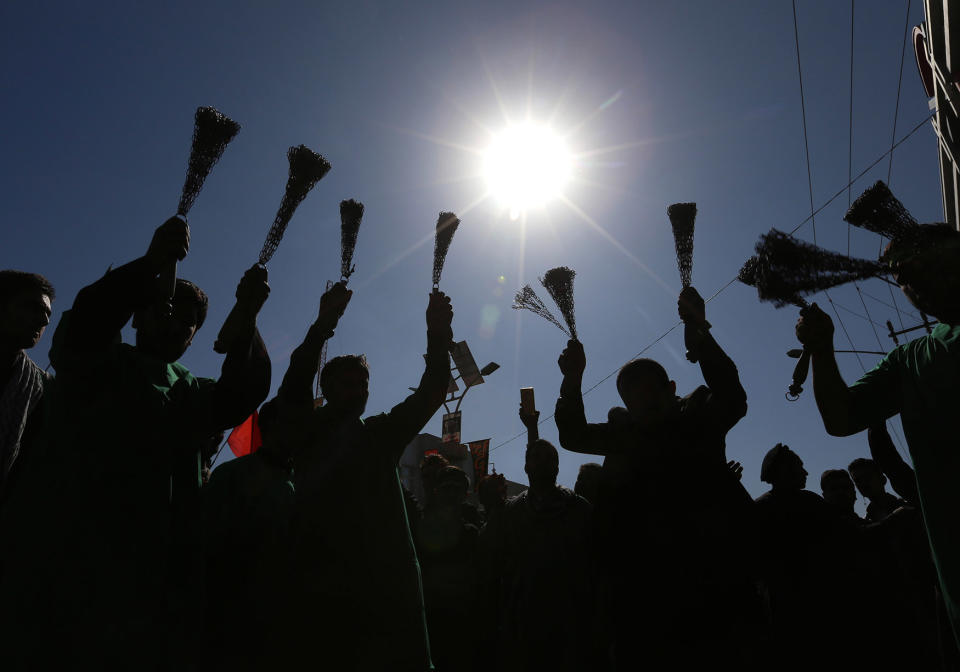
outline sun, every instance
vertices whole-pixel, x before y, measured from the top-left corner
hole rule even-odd
[[[573,158],[562,138],[547,126],[528,122],[509,126],[495,137],[484,153],[483,172],[490,195],[515,218],[531,209],[542,207],[551,200],[561,195],[572,174]]]

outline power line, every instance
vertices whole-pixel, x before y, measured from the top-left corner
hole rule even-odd
[[[815,215],[818,214],[844,193],[850,185],[857,182],[862,177],[877,165],[893,151],[916,132],[926,125],[928,121],[934,117],[936,113],[932,112],[915,126],[895,144],[893,148],[884,153],[859,173],[849,184],[844,186],[839,190],[829,199],[808,216],[789,232],[792,235],[808,222],[812,220]]]
[[[805,225],[813,216],[826,208],[846,191],[849,186],[857,181],[884,159],[893,150],[888,150],[876,159],[855,177],[851,183],[840,188],[835,194],[799,223],[789,232],[791,236]],[[915,126],[895,144],[894,149],[908,139],[927,123],[932,116],[932,113]],[[662,340],[678,327],[680,323],[676,323],[658,337],[633,358],[640,356]],[[731,280],[715,292],[706,302],[711,301],[737,281],[738,277],[734,276]],[[525,430],[491,448],[491,452],[516,440],[526,434]],[[584,396],[614,375],[619,371],[619,367],[603,378],[582,394]],[[554,417],[552,414],[540,421],[539,425],[543,424]]]
[[[910,12],[912,0],[908,0],[904,29],[903,40],[897,90],[893,128],[891,139],[891,150],[889,158],[887,181],[888,187],[891,181],[893,157],[893,146],[896,136],[896,129],[899,110],[899,104],[902,85],[902,79],[910,20]]]
[[[867,297],[881,304],[893,309],[896,309],[896,306],[883,300],[876,297],[865,291],[863,291],[862,294]],[[920,319],[919,315],[910,311],[904,309],[902,312],[918,320]]]
[[[848,200],[848,210],[852,202],[851,188],[852,184],[852,150],[853,128],[853,110],[854,96],[853,92],[854,74],[854,36],[855,0],[851,0],[850,39],[849,110],[848,147],[848,186],[847,190]],[[850,256],[851,238],[851,226],[849,222],[847,224],[847,255]]]
[[[803,129],[803,133],[805,149],[809,196],[812,226],[813,230],[813,242],[816,246],[815,216],[813,198],[812,177],[805,108],[803,84],[799,43],[798,26],[796,7],[796,0],[792,0],[794,24],[795,42],[797,61]]]

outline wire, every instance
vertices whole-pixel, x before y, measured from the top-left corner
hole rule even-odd
[[[860,287],[855,282],[854,284],[857,292],[866,315],[866,319],[870,322],[871,326],[879,347],[882,349],[884,348],[876,328],[878,326],[882,327],[886,325],[879,325],[873,321],[863,297]]]
[[[816,245],[815,215],[813,197],[812,177],[805,108],[803,84],[798,31],[798,26],[796,6],[796,0],[792,0],[796,52],[797,60],[801,107],[807,172],[810,207],[813,232],[813,243]]]
[[[889,150],[879,157],[857,175],[850,184],[855,183],[884,159],[897,147],[909,138],[935,116],[936,112],[932,112],[920,122],[908,133],[899,140],[890,151]],[[844,193],[848,189],[849,184],[844,186],[839,190],[829,199],[797,225],[789,234],[792,235],[808,222],[812,220],[815,215],[818,214]]]
[[[856,176],[851,183],[840,188],[834,195],[798,224],[789,232],[791,236],[812,219],[812,216],[823,210],[844,193],[851,184],[856,182],[885,158],[893,150],[889,150],[880,156]],[[915,126],[895,144],[894,149],[907,140],[929,121],[933,113]],[[672,332],[680,323],[676,323],[642,350],[635,358],[644,353]],[[710,297],[704,301],[708,303],[736,282],[739,278],[735,276]],[[526,434],[526,429],[491,448],[491,452],[512,442]],[[614,375],[619,371],[619,367],[603,378],[583,393],[584,396]],[[553,413],[539,422],[540,425],[553,418]]]
[[[896,136],[896,129],[899,110],[899,106],[902,83],[903,70],[909,29],[910,17],[910,12],[912,0],[908,0],[904,29],[902,50],[898,82],[892,135],[891,140],[891,150],[889,158],[887,181],[889,187],[891,180],[893,157],[893,146]]]
[[[854,34],[855,0],[851,0],[850,41],[849,110],[848,149],[848,186],[847,190],[848,200],[848,210],[852,202],[852,195],[851,193],[852,181],[853,110],[854,96],[853,90],[854,76]],[[850,256],[851,238],[851,225],[848,221],[847,226],[847,255]]]
[[[896,308],[896,306],[883,300],[876,297],[865,291],[863,291],[862,294],[867,297],[881,304],[894,309]],[[919,315],[910,311],[904,309],[902,312],[918,320],[920,319]]]
[[[824,293],[833,310],[849,344],[851,349],[852,350],[856,351],[857,349],[846,327],[841,318],[836,306],[833,301],[828,292],[824,289]],[[860,357],[859,353],[854,352],[856,358],[865,374],[866,369]]]

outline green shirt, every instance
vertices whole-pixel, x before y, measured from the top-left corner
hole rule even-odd
[[[930,334],[894,349],[872,370],[851,386],[852,420],[858,425],[871,424],[899,413],[914,466],[921,505],[934,559],[955,633],[960,641],[960,537],[957,533],[960,516],[960,326],[940,324]]]

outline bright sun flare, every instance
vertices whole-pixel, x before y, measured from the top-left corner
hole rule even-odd
[[[572,157],[562,138],[546,127],[530,123],[511,126],[495,137],[484,155],[483,173],[490,193],[515,218],[529,209],[541,207],[553,198],[561,195],[563,188],[570,178],[572,169]]]

